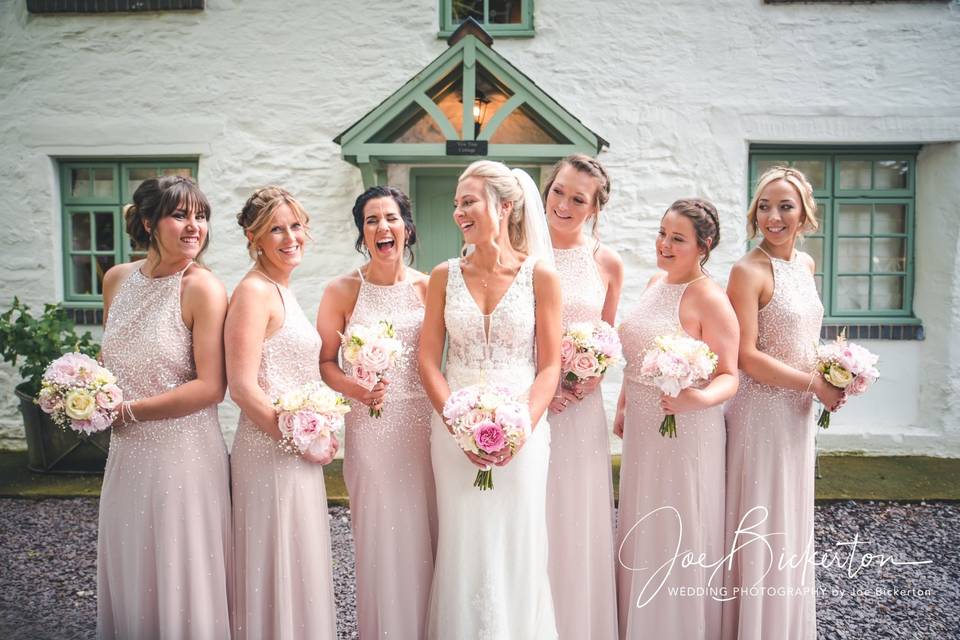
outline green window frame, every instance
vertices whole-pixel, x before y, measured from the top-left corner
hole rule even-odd
[[[818,205],[819,229],[809,234],[797,246],[812,255],[816,262],[816,282],[824,304],[824,324],[920,324],[913,312],[916,160],[918,147],[792,147],[753,145],[750,150],[748,201],[752,199],[755,182],[765,170],[776,163],[801,169],[810,179]]]
[[[498,3],[494,0],[439,0],[439,16],[440,28],[438,36],[445,38],[450,36],[462,22],[463,17],[472,14],[475,20],[491,35],[499,37],[531,37],[535,35],[533,16],[533,0],[507,0],[507,5],[520,4],[519,13],[520,21],[511,23],[495,22],[495,16]]]
[[[102,306],[102,276],[113,265],[143,257],[144,253],[133,250],[126,230],[122,213],[124,205],[132,201],[132,195],[143,179],[165,175],[187,175],[196,179],[199,165],[195,158],[190,159],[134,160],[102,159],[60,161],[59,169],[61,191],[64,300],[72,308],[98,308]]]

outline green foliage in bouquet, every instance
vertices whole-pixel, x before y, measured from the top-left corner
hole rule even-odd
[[[77,334],[75,327],[61,304],[45,304],[43,314],[36,318],[31,314],[29,306],[21,302],[15,296],[12,306],[0,316],[0,354],[4,361],[16,367],[20,360],[19,373],[27,383],[19,389],[35,398],[40,391],[42,375],[50,362],[68,352],[80,352],[95,358],[99,352],[99,346],[88,331],[81,336]]]

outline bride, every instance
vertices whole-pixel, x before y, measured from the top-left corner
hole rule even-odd
[[[431,273],[419,354],[420,375],[436,412],[432,419],[431,450],[438,502],[439,538],[429,610],[429,638],[541,640],[557,638],[548,576],[545,498],[549,452],[549,426],[543,417],[558,382],[560,370],[561,305],[559,280],[552,266],[553,254],[538,190],[529,175],[496,162],[482,160],[471,164],[459,178],[453,215],[469,249],[464,257],[440,264]],[[509,387],[526,399],[534,429],[524,445],[511,455],[508,449],[481,457],[461,451],[439,414],[452,390],[481,382]],[[494,466],[494,489],[482,492],[472,485],[478,467]],[[440,367],[445,337],[448,341],[445,377]]]

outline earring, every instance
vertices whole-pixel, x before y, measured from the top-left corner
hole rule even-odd
[[[258,256],[262,256],[263,255],[263,251],[262,248],[258,247],[256,252]]]

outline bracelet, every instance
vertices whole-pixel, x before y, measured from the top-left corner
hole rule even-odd
[[[806,389],[805,393],[810,393],[815,379],[816,373],[816,371],[813,371],[810,376],[810,380]]]
[[[132,401],[126,401],[121,404],[121,415],[123,415],[124,409],[129,418],[129,422],[134,423],[140,422],[139,421],[132,410]]]

